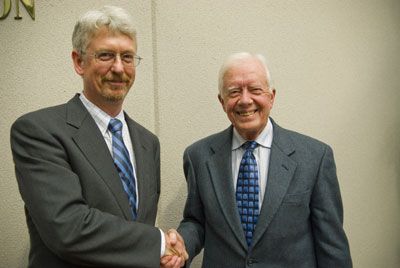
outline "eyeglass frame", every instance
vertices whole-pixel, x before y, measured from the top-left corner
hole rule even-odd
[[[113,51],[105,50],[101,50],[96,52],[91,53],[87,53],[83,51],[80,52],[81,55],[85,55],[94,57],[96,61],[102,64],[108,64],[110,68],[111,65],[115,63],[117,56],[118,56],[121,61],[121,62],[125,68],[128,67],[130,68],[137,67],[140,63],[143,58],[133,52],[129,52],[119,53]],[[108,60],[102,60],[98,54],[105,53],[113,54],[112,58]],[[123,56],[126,55],[132,55],[133,57],[132,64],[128,62],[124,61]]]

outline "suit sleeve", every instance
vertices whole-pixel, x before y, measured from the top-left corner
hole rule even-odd
[[[37,234],[43,242],[52,252],[65,261],[79,265],[110,267],[158,267],[160,254],[160,233],[157,228],[136,222],[131,222],[124,219],[88,206],[83,197],[81,184],[79,176],[73,172],[63,142],[46,127],[41,119],[29,117],[24,117],[15,122],[11,130],[11,145],[15,166],[16,175],[22,198],[25,204],[28,220]]]
[[[312,213],[311,217],[318,267],[339,267],[343,268],[352,267],[352,263],[347,239],[343,227],[343,210],[340,192],[332,149],[326,145],[324,154],[321,160],[316,183],[313,191],[311,203],[311,209]]]
[[[189,255],[189,260],[187,261],[188,267],[194,257],[200,252],[203,247],[204,243],[204,227],[205,221],[202,202],[200,196],[197,185],[197,179],[195,169],[188,150],[185,150],[184,155],[184,171],[187,183],[188,190],[188,194],[185,206],[184,211],[183,219],[178,228],[178,232],[181,234],[184,239],[186,248]]]

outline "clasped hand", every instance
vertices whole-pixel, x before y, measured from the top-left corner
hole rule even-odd
[[[186,261],[189,257],[185,247],[184,241],[180,234],[174,229],[170,229],[165,236],[166,240],[166,246],[165,255],[161,258],[160,263],[161,268],[176,268],[183,267]]]

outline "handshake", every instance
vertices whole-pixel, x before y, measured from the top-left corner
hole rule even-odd
[[[161,257],[160,263],[160,267],[165,268],[176,268],[183,267],[186,261],[189,257],[186,251],[185,244],[183,239],[181,235],[174,229],[169,229],[165,236],[166,247],[165,251],[164,256]]]

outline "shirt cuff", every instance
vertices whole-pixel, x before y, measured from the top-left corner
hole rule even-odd
[[[159,231],[160,229],[161,239],[161,245],[160,256],[163,257],[165,253],[165,246],[166,242],[165,241],[165,237],[164,233],[160,228]]]

